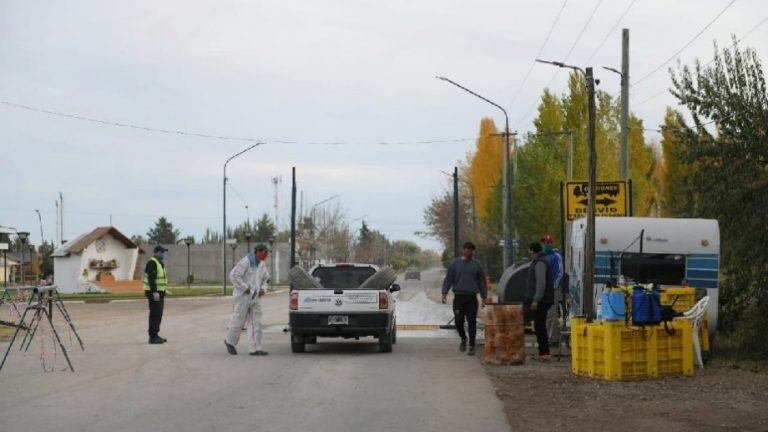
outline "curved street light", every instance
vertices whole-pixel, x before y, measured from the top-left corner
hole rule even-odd
[[[226,239],[227,235],[226,228],[226,193],[227,177],[226,172],[228,163],[237,157],[260,145],[264,145],[264,142],[258,142],[250,146],[233,155],[226,160],[223,166],[223,226],[221,244],[222,242],[222,261],[223,259],[222,268],[223,272],[222,276],[223,282],[223,294],[226,295],[227,279],[226,252]]]
[[[503,134],[505,138],[502,165],[503,189],[502,204],[502,222],[504,242],[503,255],[504,267],[510,267],[514,262],[514,253],[513,242],[510,237],[514,226],[511,208],[511,201],[510,197],[511,189],[509,170],[510,150],[510,136],[508,116],[507,112],[502,106],[479,94],[443,76],[436,76],[435,78],[449,83],[501,110],[505,118],[505,129]]]
[[[599,80],[595,79],[592,67],[581,68],[561,62],[536,59],[536,62],[549,64],[557,67],[571,69],[581,73],[585,79],[588,96],[588,188],[588,206],[586,218],[587,220],[585,248],[586,248],[584,268],[583,287],[583,309],[582,313],[586,315],[588,321],[592,321],[594,314],[594,301],[593,297],[595,269],[595,199],[596,177],[596,161],[597,157],[595,145],[596,110],[595,101],[595,85],[599,84]]]

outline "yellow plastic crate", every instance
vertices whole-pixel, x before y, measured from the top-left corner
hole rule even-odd
[[[574,318],[572,322],[571,342],[572,356],[572,372],[577,375],[606,380],[638,380],[672,376],[693,375],[693,348],[691,336],[692,328],[690,321],[680,319],[669,324],[669,328],[675,330],[673,335],[668,334],[662,325],[650,327],[626,327],[623,322],[603,322],[587,324],[585,318]]]
[[[662,305],[671,305],[676,312],[681,313],[688,311],[697,303],[695,288],[685,287],[667,287],[660,291],[660,301]],[[705,318],[700,327],[700,335],[702,351],[709,351],[710,348],[707,321]]]
[[[695,288],[677,287],[671,287],[660,290],[660,301],[662,305],[671,305],[676,312],[681,313],[687,311],[694,307],[697,301],[695,297]]]

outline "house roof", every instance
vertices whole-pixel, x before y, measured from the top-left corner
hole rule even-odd
[[[54,250],[53,257],[64,257],[74,253],[80,253],[88,246],[100,238],[106,235],[110,235],[130,249],[135,248],[139,248],[139,254],[145,252],[129,238],[123,234],[113,226],[103,226],[95,229],[87,233],[82,234],[74,239],[66,243],[55,251]]]

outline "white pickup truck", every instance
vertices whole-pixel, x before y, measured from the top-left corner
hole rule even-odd
[[[316,266],[310,270],[310,275],[320,282],[323,288],[301,289],[293,289],[290,294],[289,309],[289,321],[291,333],[291,348],[294,353],[304,352],[306,343],[316,343],[318,336],[329,337],[356,338],[370,336],[377,338],[382,352],[391,352],[396,339],[395,297],[391,294],[401,289],[396,283],[382,290],[359,288],[363,282],[379,270],[376,266],[368,264],[331,264]]]

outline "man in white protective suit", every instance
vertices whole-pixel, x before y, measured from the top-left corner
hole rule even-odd
[[[268,256],[268,249],[265,244],[260,243],[255,246],[254,253],[249,253],[239,261],[229,274],[229,278],[233,285],[233,294],[234,310],[229,323],[225,343],[228,353],[232,355],[237,355],[236,347],[244,324],[248,333],[249,355],[265,355],[269,353],[262,348],[262,313],[260,299],[266,292],[270,276],[265,262]]]

